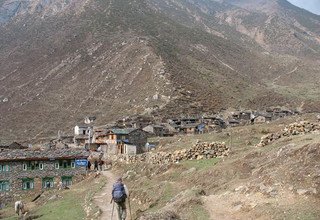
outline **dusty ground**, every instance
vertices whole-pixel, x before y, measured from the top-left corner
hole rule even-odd
[[[111,193],[113,181],[117,178],[115,176],[112,172],[108,171],[102,171],[101,174],[105,176],[107,179],[107,184],[103,187],[101,191],[97,193],[94,197],[94,202],[99,208],[101,212],[101,215],[99,219],[102,220],[116,219],[116,213],[114,209],[113,217],[112,219],[113,202],[112,204],[110,203],[111,199]]]
[[[110,203],[111,199],[111,192],[113,184],[116,179],[116,175],[114,174],[110,171],[104,171],[100,173],[107,178],[107,184],[103,187],[101,191],[96,194],[93,199],[94,203],[98,206],[101,212],[101,214],[99,218],[101,220],[115,220],[117,219],[117,215],[115,205],[114,203]],[[127,220],[128,218],[129,220],[130,216],[129,210],[127,214]]]

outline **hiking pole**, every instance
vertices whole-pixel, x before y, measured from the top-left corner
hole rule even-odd
[[[130,203],[130,197],[128,197],[128,202],[130,215],[130,220],[132,220],[131,206]]]
[[[113,219],[114,207],[114,204],[113,199],[112,197],[110,204],[112,203],[113,205],[112,207],[111,220]]]

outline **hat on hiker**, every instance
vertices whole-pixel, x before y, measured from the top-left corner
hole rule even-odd
[[[120,182],[122,182],[122,177],[121,176],[116,179],[116,180]]]

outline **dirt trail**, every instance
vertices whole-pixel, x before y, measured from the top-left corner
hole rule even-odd
[[[114,174],[109,171],[102,171],[101,174],[105,176],[107,179],[107,183],[102,189],[94,198],[94,202],[99,208],[102,212],[102,213],[99,219],[102,220],[110,220],[111,218],[113,204],[110,204],[111,198],[111,193],[113,182],[114,182],[116,178]],[[115,220],[116,218],[116,213],[114,209],[113,219]]]

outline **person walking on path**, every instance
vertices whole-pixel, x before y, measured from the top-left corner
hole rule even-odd
[[[112,194],[112,200],[115,202],[118,216],[118,220],[125,220],[127,215],[126,206],[126,200],[128,196],[129,198],[129,192],[127,187],[123,182],[121,177],[119,177],[113,185]]]

